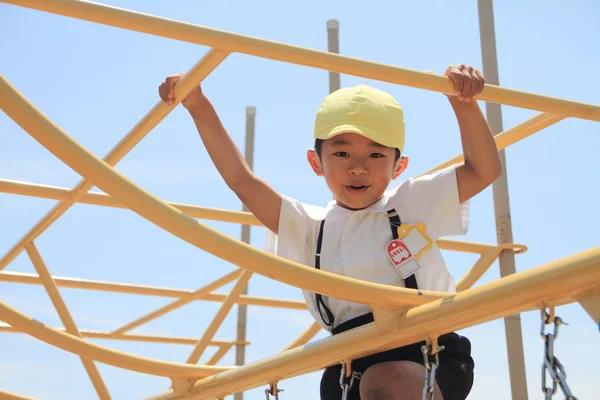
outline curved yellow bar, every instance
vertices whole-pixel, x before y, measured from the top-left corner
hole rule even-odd
[[[112,349],[89,342],[72,335],[47,326],[38,321],[15,310],[0,301],[0,319],[14,328],[51,345],[86,358],[117,367],[153,375],[174,378],[197,378],[209,376],[235,368],[235,367],[182,364],[156,360],[120,352]]]
[[[31,104],[0,74],[0,108],[35,139],[74,170],[105,192],[151,222],[193,245],[231,263],[254,272],[290,285],[344,300],[381,307],[420,305],[436,299],[447,297],[449,293],[422,290],[417,293],[413,290],[371,283],[326,272],[293,262],[260,250],[222,233],[203,224],[164,202],[137,186],[66,134]]]
[[[332,53],[305,48],[213,29],[87,1],[71,0],[1,0],[3,2],[106,25],[216,48],[320,69],[449,94],[453,94],[451,81],[447,77],[353,58]],[[579,118],[600,121],[600,106],[565,100],[508,89],[487,84],[478,98],[481,100]]]

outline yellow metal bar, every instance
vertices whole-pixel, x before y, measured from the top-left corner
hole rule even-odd
[[[57,286],[76,289],[84,289],[109,292],[153,296],[158,297],[183,298],[193,293],[191,290],[187,290],[128,284],[88,280],[75,278],[53,277]],[[238,304],[304,310],[308,309],[306,305],[303,301],[284,300],[244,295],[240,295],[240,297],[236,300]],[[0,281],[13,283],[34,284],[41,284],[39,277],[34,274],[4,271],[0,273]],[[226,295],[217,293],[208,293],[197,299],[206,301],[221,302],[225,300]]]
[[[170,202],[169,204],[181,211],[193,217],[197,218],[227,222],[238,223],[246,225],[263,226],[251,213],[211,208]],[[71,191],[66,188],[16,181],[0,179],[0,192],[42,198],[64,201],[70,198]],[[116,208],[128,208],[104,193],[92,192],[87,192],[79,198],[78,203]]]
[[[92,22],[216,48],[325,70],[444,93],[451,94],[453,86],[449,78],[441,76],[353,58],[332,53],[304,48],[204,27],[90,2],[71,0],[2,0],[3,2]],[[600,106],[565,100],[508,89],[486,84],[478,99],[524,108],[549,112],[567,116],[600,121]]]
[[[233,368],[226,366],[209,366],[172,363],[120,352],[106,347],[95,344],[61,331],[49,327],[1,302],[0,303],[0,319],[15,328],[33,337],[51,345],[85,358],[124,369],[157,376],[196,379],[200,377],[210,376]]]
[[[286,346],[282,351],[286,351],[303,345],[309,342],[321,329],[320,325],[316,322],[313,322],[310,327],[306,329],[303,333]]]
[[[437,300],[409,310],[405,314],[398,314],[395,330],[382,330],[373,323],[293,349],[253,363],[197,381],[186,396],[167,391],[152,397],[153,400],[172,400],[176,399],[197,400],[220,398],[232,393],[244,391],[272,382],[274,377],[281,380],[318,370],[346,359],[355,359],[372,353],[422,340],[432,333],[443,334],[527,310],[543,301],[563,297],[564,293],[576,294],[600,287],[600,247],[577,254],[458,293],[449,298]]]
[[[478,260],[459,280],[456,285],[456,291],[459,292],[466,290],[473,286],[489,268],[499,256],[502,250],[490,250],[487,252],[482,254]]]
[[[171,106],[160,101],[131,130],[104,158],[104,162],[109,165],[114,166],[154,128],[180,101],[227,57],[229,53],[218,50],[210,50],[178,83],[175,88],[177,103]],[[68,194],[69,198],[58,204],[41,219],[0,261],[0,271],[6,267],[23,249],[26,244],[31,242],[42,233],[65,212],[83,195],[92,187],[93,183],[84,179]]]
[[[245,269],[242,274],[221,306],[215,315],[213,319],[198,342],[190,355],[186,361],[186,363],[193,364],[197,363],[201,356],[219,328],[234,304],[235,304],[235,299],[242,293],[253,273]]]
[[[495,139],[498,150],[502,150],[515,143],[540,131],[545,128],[558,122],[565,118],[564,116],[560,116],[549,113],[541,113],[499,134],[495,135]],[[433,172],[464,161],[464,155],[461,154],[423,173],[418,176],[423,176]]]
[[[31,104],[0,74],[0,108],[36,140],[78,173],[144,218],[193,245],[233,264],[290,285],[344,300],[381,307],[417,305],[448,296],[449,293],[423,290],[417,294],[414,290],[377,284],[346,277],[320,270],[288,260],[255,248],[201,223],[162,201],[136,185],[79,144],[53,123]]]
[[[219,347],[219,348],[211,358],[207,361],[206,365],[216,365],[225,355],[232,347],[232,345],[224,345]]]
[[[109,332],[104,332],[89,330],[85,330],[81,329],[80,332],[82,338],[128,341],[169,344],[177,344],[192,345],[197,343],[198,338],[173,337],[138,334],[128,334],[122,335],[116,338],[111,337]],[[212,340],[209,345],[221,347],[225,345],[236,345],[238,341],[232,341]],[[24,333],[19,330],[7,325],[0,324],[0,333]],[[65,332],[65,328],[59,328],[53,327],[52,329]],[[243,344],[247,345],[251,343],[245,341]]]
[[[53,281],[50,273],[34,243],[28,243],[25,247],[27,253],[36,271],[39,275],[50,298],[67,332],[72,335],[76,336],[80,338],[82,337],[56,285]],[[81,357],[83,365],[98,395],[101,400],[110,400],[111,397],[99,372],[95,364],[92,360]]]
[[[27,397],[13,393],[1,390],[0,391],[0,399],[5,400],[36,400],[36,399],[29,397]]]
[[[243,271],[244,270],[238,269],[210,283],[186,297],[175,301],[152,312],[122,327],[117,329],[110,334],[113,338],[117,337],[133,329],[151,321],[157,318],[181,307],[229,283],[239,278]]]

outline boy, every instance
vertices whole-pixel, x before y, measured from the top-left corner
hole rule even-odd
[[[363,280],[404,287],[451,292],[455,291],[453,280],[437,247],[421,252],[418,260],[410,256],[412,271],[399,269],[389,248],[398,237],[397,228],[401,223],[413,226],[419,222],[425,224],[427,236],[434,241],[442,236],[466,233],[468,222],[468,200],[490,185],[500,174],[500,162],[492,133],[474,97],[482,91],[485,80],[478,70],[463,64],[449,67],[445,73],[453,82],[456,95],[448,97],[459,123],[465,162],[417,179],[410,179],[394,189],[387,191],[387,186],[407,168],[408,158],[402,155],[404,143],[404,118],[401,106],[388,94],[364,85],[338,90],[324,99],[315,121],[315,148],[307,152],[308,163],[318,176],[323,176],[335,199],[325,208],[304,205],[295,200],[281,195],[251,172],[240,152],[222,125],[216,112],[199,86],[181,102],[191,115],[212,161],[228,185],[248,208],[278,239],[274,250],[278,255],[306,265]],[[352,370],[363,375],[349,392],[348,399],[421,399],[425,375],[421,342],[352,361]],[[435,386],[435,399],[464,400],[472,387],[474,363],[470,355],[470,341],[450,332],[437,340],[446,347],[440,354]],[[369,307],[303,291],[310,311],[324,329],[336,334],[374,321]],[[341,365],[326,368],[321,381],[321,400],[338,400],[343,395],[339,384]],[[174,86],[183,74],[168,76],[159,88],[160,97],[170,105],[174,102]]]

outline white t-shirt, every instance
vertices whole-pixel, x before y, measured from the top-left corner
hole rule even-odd
[[[455,165],[416,179],[410,179],[392,190],[386,191],[379,201],[363,210],[353,211],[338,206],[333,200],[326,208],[303,204],[289,197],[283,197],[280,215],[278,236],[268,231],[266,246],[268,251],[290,260],[314,267],[317,241],[321,221],[325,219],[320,266],[322,270],[362,280],[404,288],[404,280],[388,258],[386,247],[393,238],[387,210],[395,209],[404,223],[411,225],[420,222],[426,224],[427,234],[434,241],[443,236],[466,234],[468,228],[469,202],[459,204],[459,200]],[[451,292],[455,291],[454,281],[436,244],[432,248],[424,252],[419,259],[420,267],[415,274],[419,289]],[[323,300],[334,316],[334,327],[355,317],[371,312],[369,306],[323,296]],[[317,307],[314,293],[303,290],[307,305],[314,318],[327,330],[331,329],[323,321]]]

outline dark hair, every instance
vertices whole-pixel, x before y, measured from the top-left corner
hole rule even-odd
[[[321,139],[316,139],[314,148],[316,153],[319,158],[321,158],[322,148],[322,144],[323,140]],[[399,160],[401,155],[400,149],[396,148],[395,155],[395,161]]]

